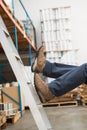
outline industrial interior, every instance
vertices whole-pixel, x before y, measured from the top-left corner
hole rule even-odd
[[[46,101],[44,97],[39,93],[35,87],[34,74],[35,74],[32,70],[32,65],[34,62],[37,55],[38,50],[43,44],[46,48],[46,56],[45,54],[46,61],[50,61],[52,63],[57,63],[78,66],[82,64],[87,63],[87,52],[86,48],[87,38],[86,33],[87,35],[87,18],[86,14],[87,8],[87,1],[75,0],[77,1],[59,0],[46,0],[42,1],[42,0],[37,1],[33,0],[0,0],[0,130],[51,130],[72,130],[76,129],[83,130],[87,130],[87,86],[86,82],[82,83],[72,90],[60,96],[55,96],[52,100]],[[54,80],[54,78],[50,78],[41,74],[38,75],[48,84]]]

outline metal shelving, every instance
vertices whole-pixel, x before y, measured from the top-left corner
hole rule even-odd
[[[29,66],[31,66],[33,57],[35,55],[36,49],[36,35],[35,28],[31,19],[29,16],[29,15],[22,2],[22,0],[20,0],[18,1],[21,8],[24,13],[24,14],[26,18],[26,20],[22,21],[22,25],[20,21],[19,22],[15,15],[15,2],[14,0],[10,1],[12,2],[12,6],[11,6],[12,8],[9,7],[4,0],[1,0],[0,3],[0,13],[3,19],[10,34],[12,39],[13,40],[17,50],[18,50],[19,53],[22,59],[22,56],[24,60],[26,59],[28,67]],[[1,49],[0,53],[1,57],[0,58],[0,84],[2,81],[4,80],[2,80],[4,76],[3,73],[3,67],[4,69],[6,65],[2,62],[6,60],[6,64],[8,62],[2,49],[0,45],[0,51]],[[8,77],[8,82],[10,81]],[[11,69],[10,72],[12,73]],[[15,76],[14,79],[15,81]],[[26,56],[27,54],[27,58]]]
[[[36,49],[36,34],[34,26],[31,19],[30,18],[22,2],[22,0],[19,0],[20,6],[22,6],[22,10],[23,10],[26,16],[26,20],[22,22],[24,23],[22,25],[18,20],[15,15],[15,10],[14,6],[15,2],[16,1],[12,0],[12,8],[11,10],[9,6],[8,6],[4,0],[0,0],[0,14],[4,22],[11,37],[15,45],[18,52],[20,53],[21,57],[22,57],[21,53],[24,53],[24,57],[22,58],[28,59],[28,63],[27,64],[31,66],[32,62],[32,52],[34,56]],[[17,80],[15,77],[15,76],[11,68],[10,69],[10,64],[6,62],[8,62],[8,61],[1,46],[0,47],[0,57],[1,55],[0,62],[0,84],[7,83],[7,82],[12,83],[12,78],[14,82],[15,81]],[[4,93],[4,94],[19,105],[21,113],[21,117],[22,115],[22,110],[21,93],[20,87],[18,84],[18,92],[19,98],[19,102],[16,102],[17,101],[8,95],[9,94]],[[0,22],[1,26],[3,26],[2,23],[1,24]],[[13,78],[11,76],[14,76]],[[27,57],[25,56],[28,55]],[[4,81],[6,82],[3,82]]]

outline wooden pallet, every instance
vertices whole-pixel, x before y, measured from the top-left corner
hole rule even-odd
[[[6,117],[5,112],[1,112],[0,110],[0,130],[4,129],[4,127],[5,129],[7,125],[6,121]]]
[[[7,125],[6,121],[5,123],[2,123],[0,127],[0,130],[5,129]]]
[[[82,105],[85,106],[87,106],[87,100],[83,99],[80,101],[82,101]]]
[[[14,115],[11,115],[7,116],[7,123],[9,124],[13,124],[17,122],[20,118],[20,112],[18,112]]]
[[[76,106],[74,107],[78,106],[78,102],[76,101],[65,101],[67,102],[62,102],[50,103],[43,103],[43,106],[46,107],[52,107],[56,106],[60,108],[65,107],[69,107]]]

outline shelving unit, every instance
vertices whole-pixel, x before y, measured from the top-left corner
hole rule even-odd
[[[71,24],[72,26],[71,13],[71,6],[66,6],[64,7],[53,8],[45,9],[40,10],[41,24],[41,34],[42,44],[45,44],[46,46],[47,56],[46,54],[47,60],[50,60],[52,62],[57,62],[71,64],[75,64],[77,63],[76,59],[76,55],[77,49],[73,49],[72,44],[72,28]]]
[[[0,2],[0,14],[3,19],[8,30],[11,36],[12,40],[13,40],[17,50],[19,53],[22,59],[25,66],[28,65],[26,66],[31,66],[32,64],[33,57],[35,56],[36,50],[36,35],[35,28],[31,19],[29,16],[28,12],[27,11],[22,2],[22,0],[20,0],[18,1],[19,5],[24,13],[24,14],[26,18],[25,20],[21,22],[18,18],[17,20],[16,13],[16,9],[15,2],[16,4],[15,0],[11,0],[12,6],[11,4],[11,9],[9,6],[6,1],[2,0]],[[7,57],[6,57],[2,48],[0,44],[0,83],[1,83],[5,82],[3,83],[9,82],[16,81],[16,79],[12,70],[8,62]]]
[[[21,21],[16,17],[15,10],[16,12],[15,5],[16,1],[15,0],[11,0],[12,5],[11,8],[9,6],[5,0],[0,0],[0,16],[3,20],[6,27],[12,39],[14,46],[15,44],[16,49],[20,55],[23,62],[25,66],[31,66],[33,57],[35,55],[36,51],[36,35],[35,28],[33,24],[31,19],[30,19],[29,15],[26,10],[23,3],[22,4],[22,0],[19,0],[19,5],[24,13],[24,14],[26,18],[21,24]],[[9,83],[13,82],[11,81],[16,81],[17,83],[17,80],[10,65],[1,45],[1,42],[0,45],[0,84]],[[10,99],[18,105],[21,112],[21,117],[22,115],[22,104],[21,99],[22,97],[21,92],[20,85],[18,85],[18,94],[19,98],[18,103],[15,99],[15,97],[12,98],[10,95],[3,92],[5,96],[9,97],[9,99]],[[3,22],[0,21],[1,26],[3,26]]]

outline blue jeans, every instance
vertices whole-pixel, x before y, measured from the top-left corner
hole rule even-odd
[[[80,85],[80,84],[85,83],[87,82],[87,63],[83,64],[79,66],[69,65],[57,63],[51,63],[47,61],[45,66],[43,70],[43,75],[47,76],[48,77],[55,78],[55,80],[49,83],[48,86],[52,93],[56,96],[60,96],[72,90]]]

